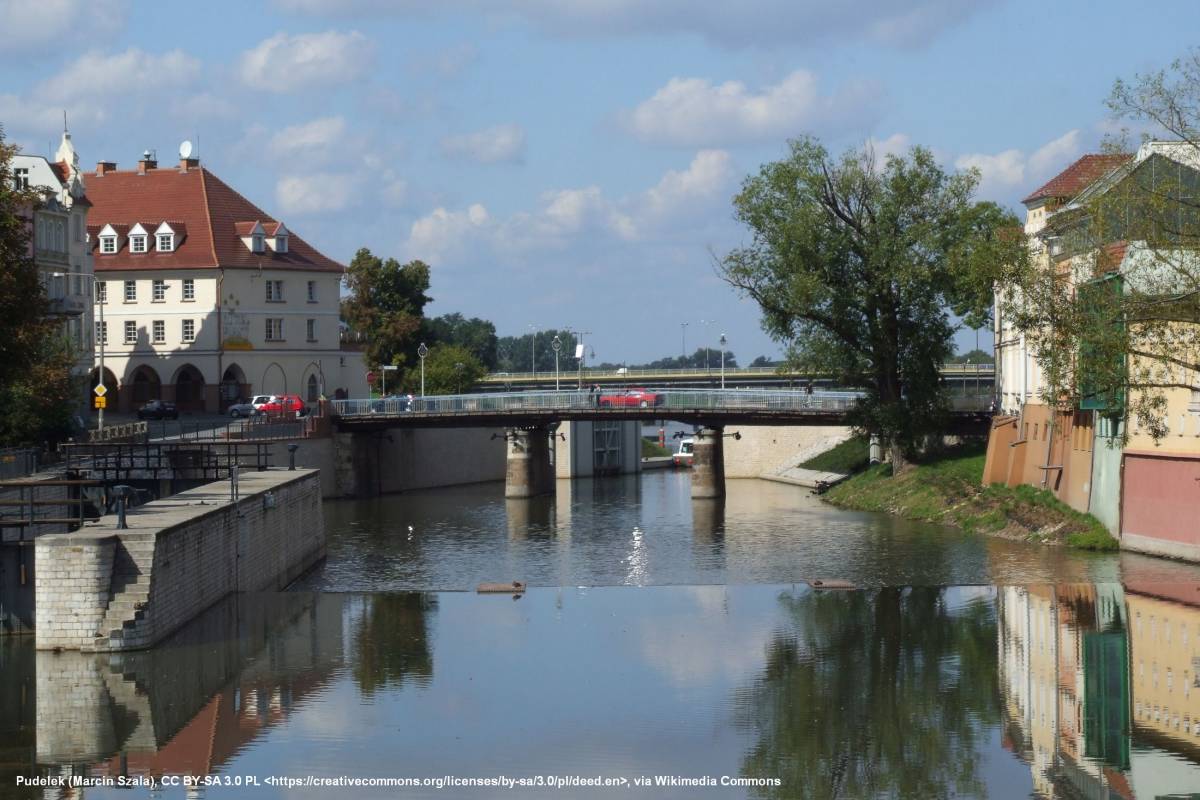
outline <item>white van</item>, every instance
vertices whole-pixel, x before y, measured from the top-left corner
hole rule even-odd
[[[685,437],[680,440],[679,447],[676,453],[673,454],[673,465],[676,467],[691,467],[693,464],[694,437]]]

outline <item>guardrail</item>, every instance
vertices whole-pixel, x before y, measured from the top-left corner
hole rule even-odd
[[[628,379],[681,376],[718,377],[721,373],[719,366],[706,367],[650,369],[644,368],[610,369],[585,369],[582,373],[583,381],[586,385],[590,379]],[[824,377],[816,373],[782,370],[777,367],[747,367],[731,368],[727,367],[724,372],[726,381],[735,381],[740,377],[772,376],[789,377],[803,379]],[[542,381],[555,379],[557,373],[543,370],[536,373],[528,372],[490,373],[481,379],[482,383],[514,382],[536,380]],[[987,376],[994,374],[994,364],[944,364],[941,368],[942,375]],[[571,370],[562,370],[557,376],[564,384],[579,380],[579,372]]]
[[[147,421],[137,421],[107,426],[103,428],[88,431],[88,443],[131,441],[144,439],[147,432]]]
[[[332,401],[334,415],[343,418],[383,416],[542,411],[574,411],[597,409],[635,408],[666,411],[677,410],[828,412],[847,411],[856,404],[863,393],[845,391],[761,390],[751,389],[697,390],[667,389],[647,392],[653,399],[629,401],[620,393],[596,394],[585,390],[482,393],[387,399],[353,399]],[[991,406],[992,394],[950,398],[950,408],[955,411],[985,411]]]
[[[39,451],[34,448],[0,448],[0,479],[12,479],[25,477],[37,473],[39,460]]]

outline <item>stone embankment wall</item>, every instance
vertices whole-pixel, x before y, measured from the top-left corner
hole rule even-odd
[[[322,482],[332,482],[325,492],[326,497],[368,496],[410,490],[503,480],[506,472],[506,445],[503,429],[475,428],[449,429],[395,429],[369,433],[335,433],[331,439],[305,440],[297,454],[297,463],[322,469]],[[282,455],[273,457],[273,463],[287,464],[286,448],[282,448]]]
[[[229,481],[215,482],[130,511],[127,530],[116,530],[114,516],[76,533],[40,536],[34,556],[37,562],[35,636],[38,649],[114,651],[143,648],[154,644],[230,593],[281,589],[325,557],[325,542],[319,473],[313,470],[274,470],[240,475],[240,500],[231,502]]]
[[[741,433],[740,440],[728,435],[724,440],[725,478],[755,478],[783,473],[810,458],[833,447],[849,438],[851,433],[849,428],[838,426],[760,426],[730,425],[725,428],[725,434]]]

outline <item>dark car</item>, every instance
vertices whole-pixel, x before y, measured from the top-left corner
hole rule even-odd
[[[178,412],[176,406],[173,402],[168,402],[160,400],[151,400],[142,406],[137,412],[137,416],[139,420],[149,420],[178,419]]]

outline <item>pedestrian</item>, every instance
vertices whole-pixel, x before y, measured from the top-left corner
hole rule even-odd
[[[598,384],[593,384],[591,390],[593,398],[593,404],[598,408],[600,404],[600,396],[601,392],[600,388]]]

